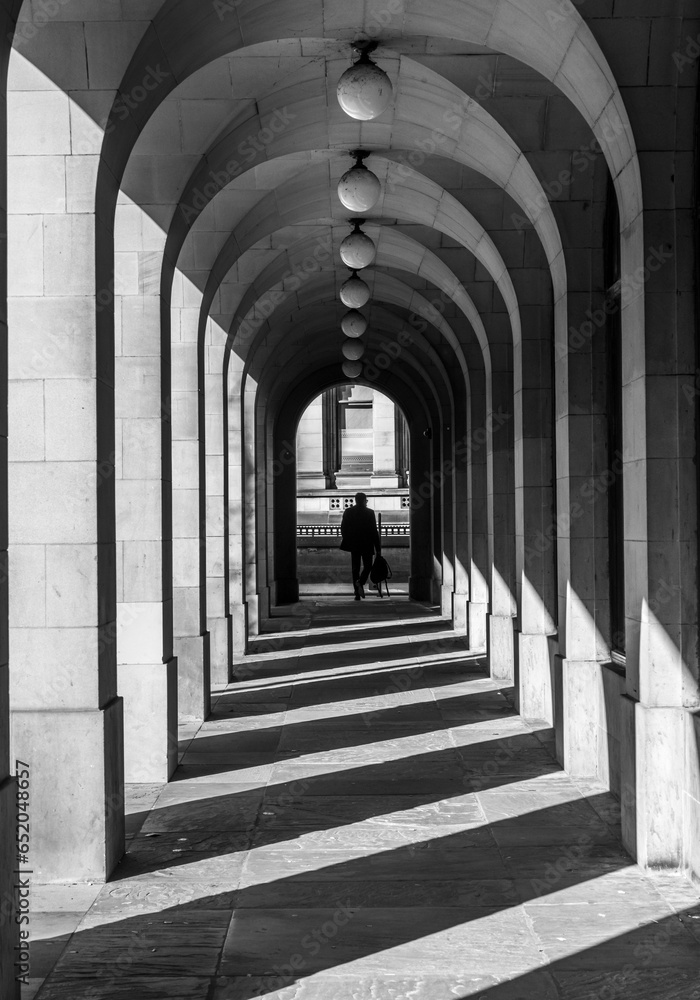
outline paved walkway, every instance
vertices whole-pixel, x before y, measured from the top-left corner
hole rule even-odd
[[[239,670],[239,682],[218,693],[210,720],[184,734],[182,763],[171,785],[130,788],[129,852],[108,885],[34,889],[34,971],[39,1000],[163,1000],[176,997],[192,1000],[521,1000],[699,999],[700,995],[700,898],[679,876],[651,877],[635,866],[620,846],[616,802],[604,790],[568,779],[551,756],[551,731],[526,724],[514,713],[510,699],[430,610],[401,598],[356,602],[330,596],[285,610]]]

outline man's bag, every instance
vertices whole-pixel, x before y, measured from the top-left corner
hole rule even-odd
[[[379,596],[383,597],[381,587],[381,583],[385,584],[387,596],[389,596],[388,579],[392,579],[392,572],[388,563],[379,553],[375,558],[370,571],[370,578],[373,583],[376,584]]]

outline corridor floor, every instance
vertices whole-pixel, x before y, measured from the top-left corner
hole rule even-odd
[[[487,678],[483,666],[432,610],[399,597],[361,602],[330,596],[283,609],[238,671],[238,681],[216,695],[211,719],[183,731],[181,764],[170,785],[130,787],[128,852],[108,885],[33,888],[33,981],[23,995],[41,1000],[163,1000],[176,997],[197,1000],[519,1000],[700,999],[700,896],[681,876],[644,874],[620,847],[617,802],[601,788],[569,779],[553,758],[550,729],[525,724],[513,710],[510,690]]]

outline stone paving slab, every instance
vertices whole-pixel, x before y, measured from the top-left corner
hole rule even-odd
[[[347,824],[365,823],[433,827],[456,826],[460,828],[470,828],[484,823],[484,815],[475,795],[465,795],[426,801],[424,797],[416,795],[354,796],[327,795],[315,796],[305,793],[280,797],[268,789],[265,796],[260,821],[260,828],[296,828],[325,830]]]
[[[211,977],[184,976],[126,976],[80,977],[55,975],[41,992],[41,1000],[81,1000],[85,998],[92,1000],[208,1000],[210,995]]]
[[[368,850],[376,852],[411,847],[415,850],[422,849],[433,840],[439,839],[440,833],[435,827],[429,828],[405,825],[368,823],[363,825],[355,824],[330,830],[308,830],[296,828],[293,834],[294,840],[290,843],[286,834],[280,829],[254,831],[252,848],[257,848],[278,844],[281,836],[285,837],[288,847],[304,851],[318,847],[330,850],[344,851],[354,849],[361,851]],[[461,841],[464,847],[494,847],[494,837],[488,827],[478,826],[462,833]]]
[[[336,908],[342,904],[354,907],[392,907],[411,908],[415,906],[468,908],[483,907],[493,910],[510,908],[521,903],[514,880],[469,878],[464,880],[451,879],[417,880],[411,878],[412,872],[406,871],[406,880],[338,880],[314,881],[314,873],[286,880],[258,884],[238,891],[235,900],[235,908],[273,908],[278,906],[287,909],[303,907]]]
[[[222,831],[246,831],[255,825],[264,790],[258,789],[252,791],[245,787],[239,789],[234,783],[197,783],[177,782],[166,787],[142,827],[141,833],[169,832],[181,830]]]
[[[407,728],[387,734],[378,734],[374,728],[366,731],[311,727],[304,727],[298,733],[293,725],[290,732],[285,734],[279,745],[279,756],[312,754],[316,760],[325,753],[340,751],[347,757],[377,759],[380,764],[382,756],[426,752],[455,751],[447,730],[422,732]],[[452,756],[456,762],[460,757],[455,752]]]
[[[48,912],[76,912],[83,913],[92,906],[102,890],[102,883],[78,883],[71,884],[35,885],[31,887],[30,908],[32,915]]]
[[[310,875],[315,881],[330,880],[404,880],[409,877],[414,880],[481,877],[487,872],[494,878],[507,879],[509,874],[498,850],[494,847],[475,847],[468,843],[468,832],[462,845],[447,847],[438,840],[420,848],[398,848],[379,854],[372,850],[348,852],[348,858],[339,850],[308,848],[300,850],[289,847],[262,847],[249,854],[240,885],[249,886],[264,881]]]
[[[188,754],[204,753],[209,754],[260,754],[273,753],[277,750],[282,732],[282,727],[240,732],[218,732],[205,724],[200,730],[188,747]]]
[[[202,783],[234,783],[236,790],[254,790],[265,786],[271,778],[275,762],[275,755],[266,753],[254,754],[248,752],[239,754],[234,752],[220,753],[189,752],[182,757],[171,781],[179,785],[185,783],[198,785]]]
[[[407,759],[375,767],[371,764],[356,766],[351,760],[347,768],[336,767],[335,762],[326,764],[310,762],[300,766],[297,761],[279,761],[273,767],[270,783],[271,794],[275,794],[272,786],[295,781],[304,775],[307,795],[366,795],[371,796],[424,794],[436,798],[446,797],[463,786],[464,773],[453,751],[443,751],[445,759],[420,760],[420,754],[414,765]]]
[[[206,882],[196,879],[184,880],[177,877],[177,872],[170,870],[121,880],[105,885],[95,903],[85,915],[79,928],[98,927],[111,923],[128,920],[132,917],[150,914],[156,916],[173,909],[183,909],[187,911],[222,909],[231,913],[239,897],[238,878],[233,887],[226,888],[220,881]]]
[[[487,975],[471,975],[463,973],[446,977],[419,975],[414,976],[387,974],[357,976],[317,973],[297,982],[271,977],[223,977],[218,980],[212,1000],[250,1000],[254,997],[264,1000],[460,1000],[483,997],[489,1000],[560,1000],[554,980],[547,972],[536,972],[528,977],[530,993],[525,994],[517,983],[504,983],[502,977]]]
[[[85,930],[74,936],[56,966],[56,972],[78,977],[108,977],[117,980],[125,976],[212,976],[216,973],[222,947],[230,922],[230,913],[223,910],[172,910],[156,915],[133,916],[127,920]]]
[[[662,904],[615,902],[609,900],[604,904],[588,903],[525,907],[549,963],[557,962],[559,968],[572,969],[624,968],[628,964],[644,967],[652,963],[657,967],[697,969],[700,976],[700,948],[676,915],[669,915]]]
[[[700,981],[695,970],[679,969],[655,969],[641,968],[636,963],[631,969],[578,969],[574,972],[560,971],[557,966],[553,971],[553,978],[560,992],[561,1000],[590,1000],[594,998],[624,1000],[637,997],[644,1000],[700,1000]]]
[[[307,973],[339,966],[351,974],[354,965],[362,965],[363,970],[385,973],[404,974],[410,970],[420,975],[438,975],[448,969],[458,973],[467,967],[470,971],[491,974],[522,973],[543,964],[537,942],[523,914],[514,910],[490,912],[483,909],[420,907],[408,909],[363,907],[356,910],[342,906],[336,909],[239,910],[235,913],[224,949],[221,970],[222,975],[238,974],[269,975],[287,967],[290,975],[302,970]]]

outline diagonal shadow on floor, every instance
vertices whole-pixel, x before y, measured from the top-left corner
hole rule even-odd
[[[306,707],[318,707],[316,692],[310,692],[293,707],[307,716],[299,721],[283,723],[280,717],[278,725],[247,730],[236,727],[230,732],[227,723],[231,715],[223,714],[210,719],[190,742],[173,777],[174,781],[210,774],[234,772],[258,764],[268,765],[303,755],[311,755],[310,763],[320,762],[324,754],[344,748],[359,748],[401,739],[404,745],[434,743],[434,749],[456,750],[447,731],[450,723],[443,718],[443,713],[463,716],[464,723],[515,720],[517,715],[501,693],[484,691],[478,694],[446,698],[436,702],[407,703],[372,710],[369,696],[366,711],[338,714],[305,713]],[[220,719],[223,729],[216,729]]]
[[[264,995],[285,1000],[287,986],[318,974],[335,974],[324,980],[327,996],[399,997],[407,994],[377,991],[377,982],[436,983],[426,997],[454,997],[456,984],[464,982],[463,998],[486,994],[496,1000],[534,997],[579,999],[597,994],[581,991],[581,980],[600,989],[623,970],[629,982],[663,985],[667,992],[619,994],[625,996],[691,997],[700,973],[700,951],[692,920],[700,906],[685,909],[680,918],[623,851],[588,799],[580,802],[598,819],[572,829],[569,802],[450,834],[334,862],[339,851],[296,852],[299,873],[286,874],[294,865],[292,844],[282,853],[260,843],[239,865],[231,858],[175,885],[136,877],[106,887],[89,913],[85,925],[72,936],[38,1000],[122,997],[139,984],[144,997],[215,997],[242,1000]],[[560,830],[558,844],[510,846],[505,842],[524,830]],[[344,989],[359,982],[373,991],[345,994]],[[172,906],[165,901],[179,892],[190,901]],[[178,977],[191,993],[176,992]],[[138,912],[125,919],[131,905]]]

